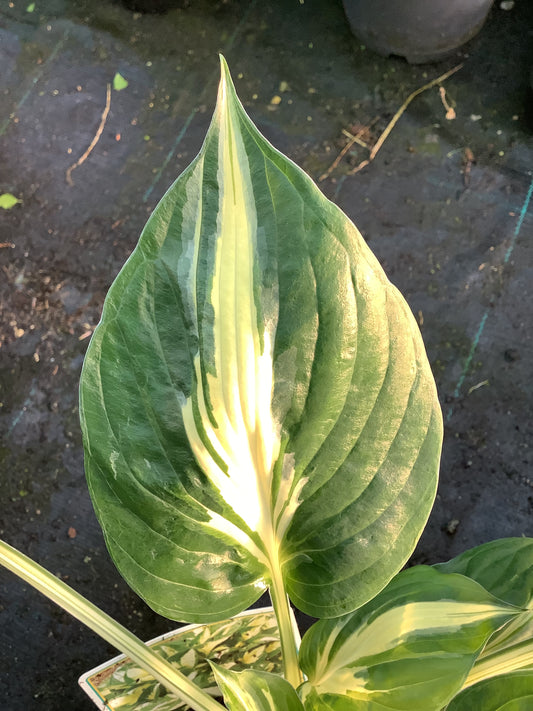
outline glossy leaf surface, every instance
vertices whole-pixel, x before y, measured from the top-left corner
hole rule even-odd
[[[309,680],[302,686],[301,693],[306,711],[340,710],[345,711],[439,711],[460,689],[482,646],[495,630],[518,613],[517,609],[497,600],[476,583],[462,576],[443,574],[429,567],[419,566],[399,574],[375,599],[353,614],[334,620],[324,620],[315,624],[304,636],[300,654],[302,668]]]
[[[252,670],[241,672],[235,672],[213,664],[213,669],[217,682],[223,693],[225,703],[230,711],[304,711],[304,708],[294,688],[283,678],[270,673]]]
[[[389,282],[352,222],[322,195],[310,179],[263,138],[242,109],[224,63],[216,110],[200,155],[168,191],[146,225],[137,248],[113,284],[85,360],[81,384],[81,408],[88,483],[112,558],[128,582],[155,610],[171,618],[199,622],[225,618],[249,606],[282,570],[286,590],[297,607],[314,616],[336,616],[354,609],[375,595],[404,564],[420,535],[434,499],[442,434],[441,416],[434,385],[418,328],[403,298]]]
[[[533,707],[533,671],[523,671],[504,675],[483,681],[460,693],[447,707],[446,711],[530,711]]]

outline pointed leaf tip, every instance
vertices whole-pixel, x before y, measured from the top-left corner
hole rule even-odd
[[[226,83],[231,80],[231,77],[228,65],[223,55],[219,53],[220,67],[220,74],[221,72],[220,81],[222,83]]]
[[[227,99],[228,92],[232,94],[236,99],[236,93],[229,67],[226,60],[222,54],[219,54],[220,66],[221,74],[220,78],[219,93],[218,97],[219,101]]]
[[[219,57],[221,68],[221,72],[222,74],[227,73],[229,74],[229,68],[226,60],[223,54],[219,53]]]

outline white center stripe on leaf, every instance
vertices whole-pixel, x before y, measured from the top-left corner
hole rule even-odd
[[[222,497],[252,530],[257,531],[263,540],[271,538],[272,529],[271,494],[272,469],[280,448],[279,429],[272,419],[271,404],[273,381],[273,347],[276,321],[271,319],[261,335],[258,330],[258,315],[255,299],[260,298],[258,288],[254,284],[254,265],[257,235],[257,218],[247,158],[241,135],[233,133],[231,111],[226,98],[226,84],[222,82],[219,95],[217,117],[219,129],[218,182],[220,187],[217,223],[217,236],[211,290],[209,297],[213,325],[210,339],[212,344],[214,367],[206,372],[203,386],[201,352],[195,356],[196,391],[186,402],[183,408],[185,428],[196,459]],[[212,518],[212,526],[236,538],[236,528],[219,516]],[[200,421],[195,420],[193,404],[196,398]],[[225,464],[225,472],[213,453]]]
[[[387,651],[418,638],[443,635],[451,635],[454,630],[458,633],[467,626],[477,624],[481,620],[500,617],[502,613],[502,607],[494,604],[482,603],[468,603],[456,601],[440,601],[436,602],[416,602],[388,610],[367,625],[362,627],[341,646],[334,655],[330,656],[331,650],[336,639],[334,634],[329,637],[322,653],[317,656],[315,680],[313,684],[319,693],[346,693],[350,691],[365,691],[366,665],[357,666],[357,660],[364,659],[368,665],[373,656],[377,657]]]

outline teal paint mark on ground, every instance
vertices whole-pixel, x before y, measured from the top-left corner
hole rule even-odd
[[[488,316],[488,310],[486,310],[483,315],[477,331],[472,343],[469,353],[466,360],[460,377],[454,390],[453,397],[456,398],[459,396],[463,383],[470,366],[474,354],[476,350],[485,327]]]
[[[461,389],[483,332],[488,318],[489,311],[485,309],[472,344],[471,348],[452,396],[456,399],[459,397]],[[503,261],[504,266],[508,263],[523,225],[533,194],[533,178],[532,180],[520,211],[520,214],[509,246],[505,254]],[[449,409],[446,416],[446,422],[450,420],[453,414],[453,404]]]
[[[518,221],[510,244],[504,257],[503,264],[507,264],[515,247],[516,241],[520,232],[528,210],[531,199],[533,195],[533,179],[532,179],[523,205],[521,209]]]
[[[37,391],[35,378],[31,384],[29,395],[28,395],[19,411],[14,417],[9,427],[7,432],[8,436],[10,436],[19,423],[30,406],[34,397]]]

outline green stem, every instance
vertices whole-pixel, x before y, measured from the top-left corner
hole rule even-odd
[[[271,568],[272,576],[270,591],[270,595],[277,620],[279,630],[285,680],[286,679],[295,689],[304,681],[299,667],[297,645],[291,618],[288,597],[285,591],[281,573],[281,568],[278,560],[272,562]]]
[[[197,711],[226,711],[225,707],[220,704],[152,650],[133,634],[63,582],[26,556],[0,540],[0,563],[52,600],[138,664],[164,685],[167,690],[180,698]]]
[[[464,683],[462,688],[467,688],[484,679],[511,672],[533,664],[533,640],[530,639],[519,643],[505,649],[500,652],[496,652],[478,661],[471,670]]]

